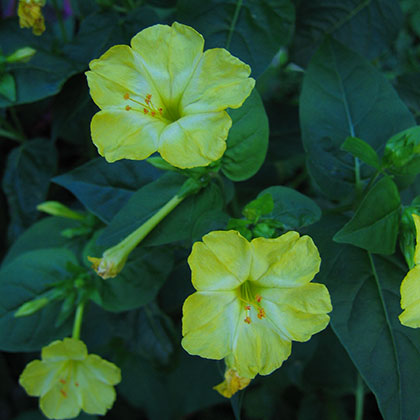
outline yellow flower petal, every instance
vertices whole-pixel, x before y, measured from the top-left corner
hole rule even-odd
[[[419,264],[420,266],[420,218],[417,214],[413,214],[412,216],[415,224],[416,230],[416,244],[414,258],[414,264]]]
[[[242,309],[235,292],[196,292],[187,298],[183,307],[183,339],[181,344],[186,351],[191,354],[197,354],[203,357],[213,359],[223,359],[230,351],[233,332],[235,328],[236,322]]]
[[[239,319],[237,324],[236,333],[232,345],[232,353],[228,358],[229,363],[237,369],[238,375],[244,377],[253,378],[256,374],[267,375],[281,366],[284,361],[288,358],[291,352],[291,342],[281,336],[278,332],[274,330],[271,321],[267,318],[257,319],[248,324]]]
[[[203,242],[196,242],[193,246],[191,254],[188,259],[188,262],[192,271],[192,282],[196,290],[231,290],[238,287],[248,276],[251,259],[250,246],[249,242],[236,231],[215,231],[208,234],[203,237]]]
[[[68,419],[76,417],[79,415],[81,408],[76,393],[72,392],[68,392],[64,396],[62,390],[58,387],[53,387],[52,389],[40,398],[40,407],[42,411],[48,418],[53,419]]]
[[[218,159],[221,158],[226,148],[226,139],[232,122],[229,116],[226,112],[222,112],[199,114],[186,116],[167,126],[162,132],[160,137],[158,150],[163,158],[168,162],[174,166],[182,168],[189,168],[199,166],[205,166]]]
[[[403,312],[399,316],[400,321],[403,325],[414,328],[420,327],[420,265],[416,265],[413,269],[410,270],[404,278],[401,285],[401,305]]]
[[[57,340],[42,349],[41,357],[45,361],[52,362],[56,362],[66,360],[84,360],[87,356],[87,350],[86,346],[82,341],[71,338],[65,338],[61,341]]]
[[[197,66],[182,97],[181,104],[181,108],[185,114],[204,113],[202,112],[220,111],[228,107],[232,108],[236,108],[240,107],[251,92],[255,84],[255,80],[249,77],[251,71],[250,67],[237,58],[231,55],[227,50],[220,48],[215,48],[206,51]]]
[[[279,261],[279,257],[293,247],[299,238],[299,233],[294,231],[290,231],[276,238],[271,239],[259,237],[252,240],[251,244],[253,255],[250,277],[252,279],[258,279],[274,264]]]
[[[295,241],[295,237],[290,236],[290,240],[294,242],[292,246],[288,249],[281,249],[277,256],[277,261],[269,266],[266,272],[259,277],[255,277],[256,272],[251,275],[252,280],[256,281],[260,286],[269,287],[293,287],[300,286],[311,281],[319,270],[321,260],[317,249],[312,240],[309,236],[304,236]],[[254,253],[259,253],[258,249],[260,243],[256,242],[254,246]]]
[[[28,395],[33,396],[40,396],[46,394],[51,388],[53,383],[57,381],[60,373],[57,368],[57,364],[54,363],[46,364],[38,360],[34,360],[27,365],[20,376],[19,381],[20,385],[25,389]]]
[[[174,114],[179,114],[178,109],[181,96],[196,66],[202,55],[204,44],[204,40],[202,36],[191,27],[174,22],[171,27],[164,25],[156,25],[145,29],[136,35],[131,41],[131,45],[135,52],[141,56],[144,66],[153,79],[154,83],[160,94],[164,103],[164,108],[171,110]]]
[[[92,140],[98,148],[98,152],[110,162],[125,158],[130,159],[145,159],[157,150],[158,138],[164,126],[161,120],[147,117],[135,111],[103,110],[94,115],[91,124]]]
[[[112,47],[99,58],[91,61],[89,65],[91,70],[86,73],[91,95],[94,101],[100,108],[111,107],[124,110],[126,105],[135,106],[133,102],[125,98],[124,96],[127,92],[131,98],[143,102],[147,94],[151,94],[154,101],[160,106],[162,105],[159,93],[154,84],[147,71],[143,69],[141,58],[129,46],[123,45],[117,45]]]

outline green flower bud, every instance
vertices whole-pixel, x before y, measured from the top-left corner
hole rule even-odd
[[[7,56],[6,58],[6,62],[9,63],[25,63],[29,61],[36,53],[37,51],[34,49],[30,47],[24,47],[17,50],[13,53]]]
[[[85,218],[85,216],[79,212],[74,211],[62,204],[56,201],[48,201],[43,203],[42,203],[37,206],[37,210],[42,211],[50,215],[62,217],[71,219],[83,221]]]

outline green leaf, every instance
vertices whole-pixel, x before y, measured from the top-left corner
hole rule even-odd
[[[200,0],[179,0],[177,4],[177,20],[190,25],[202,34],[206,42],[206,48],[222,47],[227,49],[233,54],[251,66],[253,77],[259,77],[268,66],[279,49],[287,44],[292,34],[295,14],[293,4],[288,0],[230,0],[226,1],[218,0],[211,0],[204,2]]]
[[[313,200],[293,189],[281,186],[273,186],[262,191],[258,196],[260,197],[266,194],[270,194],[272,196],[274,203],[274,210],[263,218],[273,219],[283,225],[287,230],[300,228],[314,223],[320,219],[321,215],[321,211],[317,204]]]
[[[61,248],[46,249],[31,251],[19,256],[0,270],[0,350],[16,352],[25,351],[35,351],[48,344],[55,339],[69,335],[70,327],[67,323],[58,329],[53,327],[59,311],[59,303],[51,303],[41,310],[30,316],[21,318],[15,318],[14,313],[22,304],[35,298],[49,289],[54,284],[69,277],[66,267],[69,262],[77,264],[74,254],[69,250]]]
[[[37,218],[39,213],[35,206],[45,201],[50,183],[50,179],[54,174],[56,170],[57,160],[57,154],[54,143],[46,139],[36,139],[27,142],[12,150],[8,157],[4,176],[2,186],[8,201],[11,219],[11,223],[9,227],[9,235],[11,239],[15,239],[24,229],[32,224]]]
[[[355,157],[375,168],[378,169],[380,168],[380,164],[378,156],[374,149],[370,145],[364,141],[356,137],[348,137],[342,145],[341,150],[351,153]]]
[[[53,181],[71,191],[87,209],[106,223],[108,223],[125,204],[137,189],[153,181],[159,177],[162,172],[143,161],[138,161],[122,160],[112,163],[108,163],[102,158],[97,158],[63,175],[54,178]]]
[[[300,1],[297,11],[297,21],[293,46],[291,49],[293,61],[303,66],[307,64],[317,46],[324,40],[325,36],[330,35],[350,48],[369,59],[376,58],[388,49],[396,38],[403,23],[403,16],[398,0],[342,0],[338,2],[330,0]]]
[[[401,256],[391,257],[375,256],[359,248],[347,245],[337,244],[331,241],[333,234],[343,222],[343,217],[329,216],[310,228],[308,233],[312,236],[319,249],[322,260],[321,270],[315,279],[327,285],[332,299],[333,311],[331,315],[331,324],[340,341],[346,349],[366,383],[375,395],[384,420],[416,420],[420,412],[420,401],[417,397],[420,384],[420,330],[402,326],[397,318],[401,312],[399,287],[407,271],[405,263]]]
[[[0,95],[7,99],[7,100],[11,102],[15,102],[16,100],[16,86],[15,81],[13,75],[12,75],[8,73],[4,73],[4,74],[0,76]]]
[[[35,36],[28,30],[22,30],[19,26],[17,19],[3,19],[0,23],[0,49],[7,55],[12,53],[18,49],[23,47],[30,46],[36,50],[36,54],[26,63],[17,63],[9,67],[11,73],[14,77],[16,84],[16,102],[0,96],[0,107],[4,107],[12,105],[33,102],[55,94],[59,91],[66,80],[78,71],[76,63],[57,51],[57,43],[53,36],[47,32],[40,37]]]
[[[178,193],[186,178],[182,174],[172,173],[167,173],[155,181],[143,187],[134,194],[127,203],[116,215],[104,231],[98,241],[99,245],[112,246],[118,243],[141,225],[166,203]],[[152,230],[141,244],[148,245],[160,245],[183,240],[191,240],[195,223],[201,215],[210,210],[220,210],[224,204],[220,189],[214,184],[210,184],[196,195],[188,197],[182,202]]]
[[[260,168],[264,162],[267,153],[269,132],[268,127],[268,119],[261,98],[256,89],[254,89],[250,96],[239,109],[229,110],[233,124],[227,140],[227,149],[222,158],[222,172],[230,179],[234,181],[243,181],[253,176]]]
[[[147,360],[157,367],[162,367],[169,366],[178,347],[177,343],[178,337],[172,321],[165,313],[161,311],[156,303],[152,302],[138,310],[130,311],[122,314],[115,319],[112,326],[115,330],[115,335],[122,339],[127,350]]]
[[[398,234],[399,222],[400,198],[398,190],[394,182],[388,177],[384,177],[371,188],[366,195],[351,220],[346,223],[334,236],[333,240],[340,243],[348,243],[378,254],[393,254],[395,250],[395,246]]]
[[[134,309],[142,306],[148,303],[154,299],[170,273],[173,265],[173,257],[171,252],[166,248],[161,247],[149,249],[138,248],[133,251],[120,274],[114,278],[107,279],[98,283],[99,300],[96,302],[105,309],[109,311],[118,312]]]
[[[383,147],[384,141],[396,133],[416,124],[407,108],[401,101],[390,84],[380,72],[360,56],[333,40],[327,40],[321,46],[313,58],[305,74],[300,101],[300,115],[303,143],[307,152],[309,172],[317,185],[331,199],[347,199],[354,190],[354,159],[339,148],[348,136],[364,139],[376,152]],[[372,174],[372,168],[361,165],[361,173],[362,179]]]
[[[53,248],[68,248],[75,251],[79,248],[83,239],[70,240],[61,235],[62,230],[79,227],[80,225],[79,221],[56,217],[47,217],[35,223],[19,236],[17,240],[12,244],[2,262],[2,267],[14,260],[18,256],[27,252],[40,249]]]

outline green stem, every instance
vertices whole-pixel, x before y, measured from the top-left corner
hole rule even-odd
[[[360,375],[361,374],[358,374],[357,379],[357,383],[355,393],[355,420],[363,420],[364,397],[364,386],[363,381]]]
[[[67,34],[64,24],[62,16],[62,12],[59,8],[57,2],[57,0],[52,0],[53,7],[55,11],[55,12],[59,25],[63,40],[66,43],[68,41]]]
[[[243,0],[238,0],[236,6],[232,20],[231,25],[230,25],[227,39],[226,44],[226,49],[229,49],[233,34],[236,23],[239,16],[239,13],[242,6]]]
[[[176,195],[161,208],[151,217],[143,224],[124,239],[116,247],[124,249],[124,253],[128,254],[149,234],[151,230],[171,212],[183,201],[186,196],[180,196]]]
[[[80,337],[81,326],[83,318],[83,315],[85,303],[84,301],[80,303],[79,303],[77,307],[74,321],[73,328],[72,338],[77,339],[81,338]]]

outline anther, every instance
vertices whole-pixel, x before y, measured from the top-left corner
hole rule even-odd
[[[66,384],[66,381],[64,379],[60,379],[59,382],[63,384]]]
[[[153,112],[152,110],[151,115],[153,118],[156,114],[156,112],[154,111]]]
[[[79,383],[77,382],[75,382],[75,386],[78,387],[79,385]]]
[[[263,308],[259,308],[258,312],[257,317],[260,319],[264,318],[266,316],[265,311]]]
[[[144,114],[148,114],[149,112],[149,110],[145,108],[143,108],[143,110]]]
[[[126,111],[128,111],[132,109],[129,105],[126,105],[125,108]]]
[[[67,397],[67,393],[62,389],[60,389],[60,394],[61,392],[62,396],[66,398]]]
[[[250,324],[251,322],[251,320],[249,316],[247,316],[244,320],[245,323]]]
[[[160,115],[162,115],[163,109],[161,108],[157,109],[159,110]]]
[[[124,99],[127,100],[130,98],[130,97],[129,93],[125,93],[124,95]]]
[[[146,104],[148,105],[150,104],[152,95],[151,94],[147,94],[145,100]]]
[[[260,303],[262,299],[261,295],[256,294],[258,295],[255,296],[255,300],[259,303]]]
[[[251,308],[251,306],[250,305],[246,305],[245,308],[246,310],[250,310]]]

